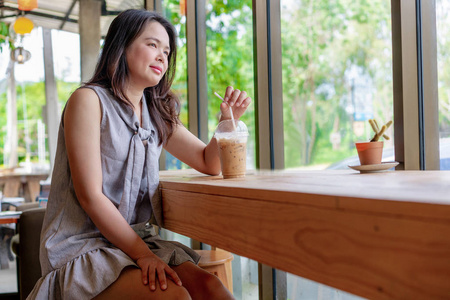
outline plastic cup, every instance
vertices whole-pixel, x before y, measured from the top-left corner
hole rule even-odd
[[[234,127],[232,120],[226,120],[219,123],[217,127],[214,135],[217,141],[221,166],[222,175],[224,179],[245,177],[246,169],[246,152],[248,136],[248,131],[246,125],[241,121],[234,121]]]

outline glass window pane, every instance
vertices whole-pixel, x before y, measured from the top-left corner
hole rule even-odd
[[[186,18],[185,11],[180,6],[179,1],[165,0],[163,3],[163,15],[174,25],[178,35],[177,44],[177,54],[176,73],[174,81],[172,85],[172,91],[178,96],[181,105],[180,114],[180,120],[188,129],[188,115],[187,92],[187,53],[186,30]],[[165,151],[165,164],[167,170],[180,169],[185,169],[189,167],[180,161],[169,153]]]
[[[234,255],[234,258],[232,266],[233,270],[233,292],[234,297],[238,300],[254,300],[259,299],[258,272],[258,262],[242,256]]]
[[[223,1],[211,0],[206,2],[206,40],[208,91],[208,127],[209,137],[211,138],[218,123],[220,115],[220,107],[221,100],[214,95],[214,91],[223,96],[227,86],[232,86],[236,89],[246,91],[251,98],[254,99],[253,56],[252,1],[248,0],[242,1]],[[247,147],[247,164],[249,169],[255,169],[255,130],[254,107],[253,102],[241,119],[247,126],[250,134]]]
[[[46,101],[45,91],[42,28],[38,27],[23,39],[23,48],[31,52],[31,58],[23,64],[14,63],[14,70],[16,89],[17,124],[18,146],[17,152],[18,160],[22,167],[26,165],[35,171],[44,172],[49,170],[49,157],[46,127],[43,117],[43,107]],[[71,93],[79,86],[80,74],[79,35],[57,30],[52,30],[53,60],[58,99],[61,111]],[[3,72],[0,80],[6,83],[0,88],[0,141],[1,148],[6,150],[0,152],[0,164],[8,165],[10,153],[10,147],[4,147],[8,143],[7,112],[7,88],[6,81],[9,76],[5,70],[10,70],[10,50],[7,46],[0,56],[0,68]]]
[[[178,35],[177,44],[177,56],[176,75],[172,87],[172,91],[176,93],[181,103],[180,119],[185,126],[188,126],[187,91],[187,59],[186,36],[186,16],[184,12],[182,13],[179,2],[167,0],[163,1],[164,13],[165,17],[175,26]]]
[[[343,0],[331,1],[326,0],[304,1],[281,0],[281,15],[284,117],[285,147],[285,168],[348,169],[348,165],[359,165],[354,143],[358,141],[369,141],[374,134],[368,120],[374,117],[380,127],[393,118],[392,45],[391,39],[390,0],[360,1]],[[393,161],[393,134],[391,125],[387,132],[389,140],[384,139],[384,148],[383,161]]]
[[[438,76],[439,117],[440,141],[440,170],[450,170],[450,18],[449,14],[450,8],[450,0],[436,0],[436,11],[437,33],[437,54]]]
[[[324,299],[331,300],[356,300],[365,299],[360,297],[325,285],[294,275],[287,273],[287,282],[288,292],[287,290],[288,299],[293,300],[297,299],[300,300],[306,299],[311,300],[320,300]]]
[[[45,134],[44,132],[45,128],[42,118],[42,107],[45,103],[45,88],[43,80],[44,76],[42,30],[40,27],[34,29],[31,33],[24,37],[22,45],[24,49],[30,52],[30,59],[22,64],[14,63],[9,56],[10,50],[6,44],[1,45],[5,48],[1,55],[2,64],[6,67],[1,77],[5,84],[1,90],[2,106],[2,113],[6,114],[2,118],[2,138],[3,146],[9,144],[10,139],[15,140],[11,135],[14,131],[14,126],[11,122],[9,129],[7,125],[8,114],[7,109],[9,101],[15,101],[17,112],[17,122],[15,125],[17,136],[17,158],[20,167],[24,167],[30,170],[38,165],[42,165],[43,171],[47,171],[48,161],[46,155]],[[10,87],[5,78],[10,77],[11,71],[14,72],[14,83],[16,87],[16,91],[15,100],[11,95],[9,100],[7,94]],[[14,153],[9,145],[4,147],[2,163],[7,167],[9,163],[9,159]],[[41,153],[40,157],[37,153]],[[31,165],[35,162],[35,166]]]

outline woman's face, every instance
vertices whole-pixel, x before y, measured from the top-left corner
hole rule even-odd
[[[168,66],[168,59],[170,51],[170,46],[168,33],[160,23],[153,21],[146,25],[141,35],[137,37],[133,43],[129,47],[126,52],[126,57],[129,70],[129,79],[131,84],[135,87],[144,89],[145,88],[157,85],[162,78],[166,71]]]

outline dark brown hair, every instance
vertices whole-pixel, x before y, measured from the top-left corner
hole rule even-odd
[[[170,137],[179,121],[180,102],[176,96],[170,89],[175,76],[176,64],[176,31],[172,24],[158,13],[144,10],[129,9],[122,12],[112,21],[105,39],[103,48],[93,76],[86,84],[97,85],[110,89],[115,97],[129,106],[134,107],[125,94],[129,71],[125,53],[128,48],[133,42],[142,32],[147,24],[155,21],[161,24],[168,33],[169,39],[170,52],[168,58],[168,67],[166,72],[160,81],[156,86],[145,88],[144,94],[152,121],[157,130],[160,145],[166,142]]]

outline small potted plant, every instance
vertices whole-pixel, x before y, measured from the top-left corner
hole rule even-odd
[[[385,134],[386,130],[392,125],[392,121],[388,122],[380,128],[377,123],[375,119],[368,119],[369,122],[375,134],[369,142],[356,142],[355,144],[358,154],[361,165],[368,165],[381,164],[383,147],[383,141],[379,141],[382,136],[385,140],[389,140],[389,136]]]

